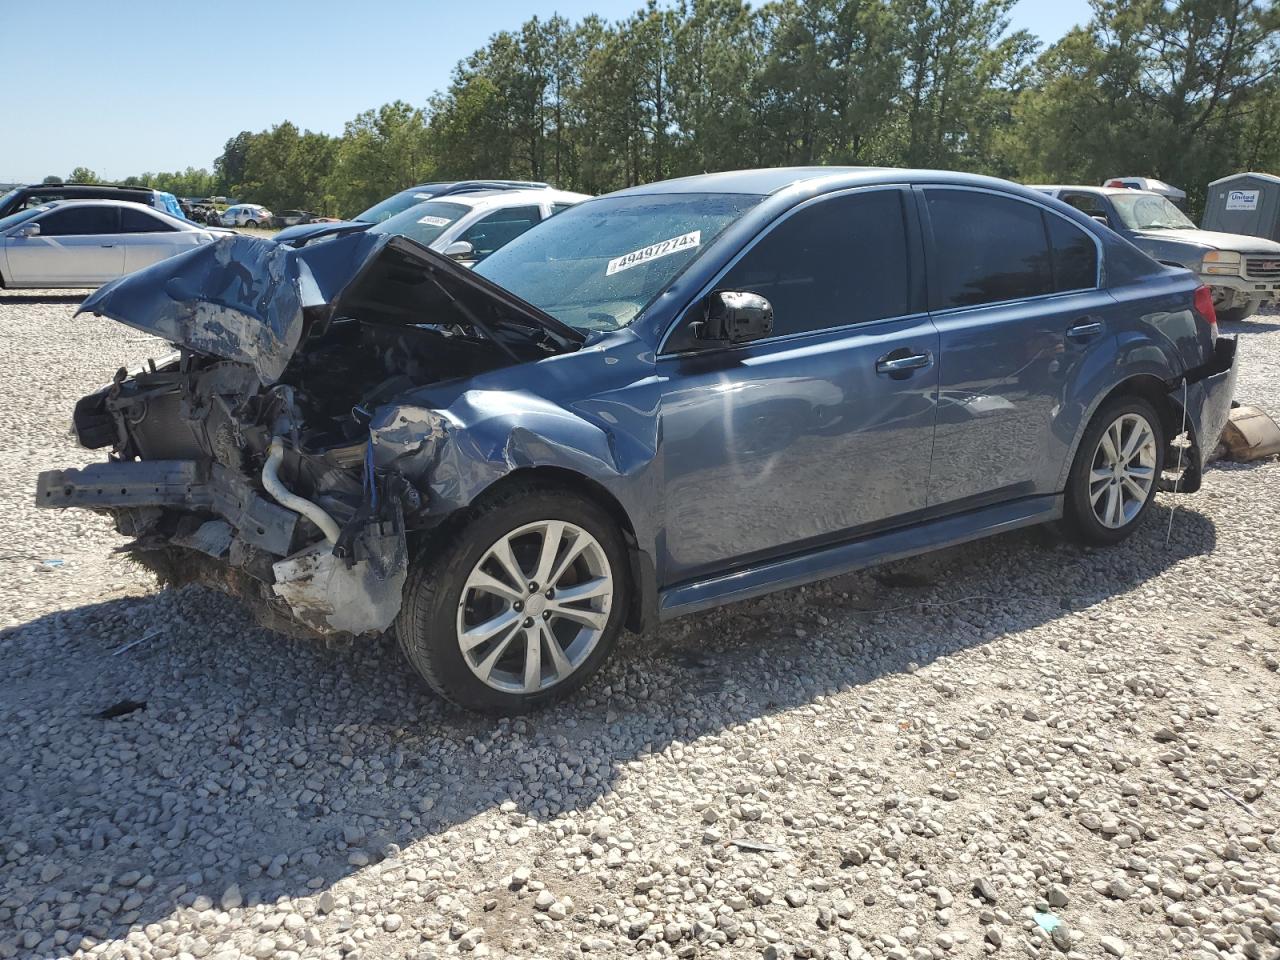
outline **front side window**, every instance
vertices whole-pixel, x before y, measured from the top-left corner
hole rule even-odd
[[[1112,194],[1111,200],[1121,221],[1131,230],[1166,229],[1195,229],[1195,224],[1173,204],[1159,195],[1134,191],[1132,194],[1122,193]]]
[[[774,336],[783,336],[910,314],[909,258],[901,191],[880,190],[828,198],[799,210],[764,235],[716,285],[718,289],[755,292],[769,300],[774,310]]]
[[[428,247],[450,226],[473,209],[463,204],[440,201],[428,201],[416,205],[379,223],[370,229],[370,233],[383,233],[404,236]]]
[[[118,232],[117,208],[99,205],[56,208],[40,220],[41,236],[72,236],[114,234]]]
[[[526,232],[479,264],[475,271],[565,323],[580,330],[614,330],[629,324],[732,223],[764,199],[759,195],[702,193],[649,194],[645,193],[588,200],[546,220],[538,229]]]
[[[478,259],[488,256],[530,229],[541,220],[541,208],[536,205],[502,209],[486,216],[465,231],[458,239],[472,243],[474,257]]]
[[[977,191],[934,188],[926,191],[926,203],[933,236],[930,264],[933,310],[1022,299],[1051,293],[1054,289],[1050,254],[1041,209],[1034,204]]]

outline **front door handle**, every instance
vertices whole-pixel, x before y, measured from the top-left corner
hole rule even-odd
[[[909,376],[914,370],[926,368],[932,365],[933,361],[932,354],[928,352],[920,353],[910,353],[906,351],[894,351],[877,359],[876,364],[876,373],[894,376]]]
[[[1100,335],[1104,329],[1102,322],[1082,319],[1069,328],[1066,333],[1066,336],[1071,339],[1084,340]]]
[[[111,248],[115,246],[115,244],[113,243],[103,243],[99,245],[104,248]]]

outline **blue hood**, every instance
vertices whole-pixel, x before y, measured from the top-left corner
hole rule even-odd
[[[77,312],[105,316],[205,355],[250,364],[264,385],[278,381],[303,337],[307,310],[327,316],[337,311],[349,290],[362,311],[384,322],[458,323],[470,325],[495,340],[494,327],[505,324],[540,330],[562,346],[581,343],[583,335],[450,259],[400,236],[360,232],[300,250],[274,241],[235,233],[169,258],[104,285],[84,300]]]
[[[363,221],[339,221],[331,222],[300,224],[281,230],[272,237],[275,242],[289,245],[298,246],[315,237],[323,234],[334,233],[356,232],[366,230],[375,224]]]

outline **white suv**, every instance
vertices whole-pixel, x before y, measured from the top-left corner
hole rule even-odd
[[[546,188],[524,190],[477,190],[424,201],[369,228],[370,232],[403,235],[470,267],[543,220],[568,207],[589,199],[589,195]]]
[[[220,216],[221,225],[229,227],[247,227],[252,228],[269,225],[273,216],[271,212],[264,207],[253,204],[237,204],[227,208]]]

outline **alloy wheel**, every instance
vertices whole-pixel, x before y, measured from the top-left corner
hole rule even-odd
[[[1149,422],[1140,414],[1129,412],[1118,417],[1103,433],[1094,454],[1089,475],[1089,499],[1096,518],[1104,527],[1118,529],[1133,521],[1146,503],[1156,479],[1155,470],[1157,455],[1155,434]]]
[[[585,662],[605,632],[615,591],[613,573],[603,547],[588,531],[568,521],[548,520],[525,524],[496,541],[473,567],[462,589],[457,614],[457,643],[469,668],[484,684],[503,692],[534,693],[558,685]]]

